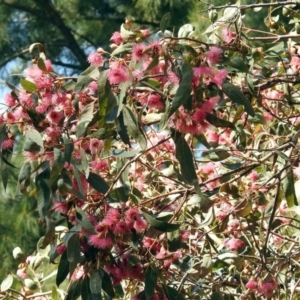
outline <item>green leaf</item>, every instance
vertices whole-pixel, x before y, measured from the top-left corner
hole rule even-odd
[[[74,233],[68,240],[66,247],[67,247],[68,260],[69,262],[73,262],[77,264],[80,260],[80,242],[79,235],[76,233]]]
[[[71,282],[71,283],[67,291],[67,295],[65,299],[66,300],[75,300],[79,298],[81,294],[81,290],[83,279],[81,278],[79,279]]]
[[[118,201],[119,202],[126,202],[128,199],[128,193],[127,193],[125,188],[122,186],[120,187],[118,187],[113,190],[109,193],[110,197]]]
[[[104,194],[108,191],[109,187],[109,186],[100,176],[96,174],[91,172],[87,180],[90,185],[97,191],[103,194]]]
[[[140,150],[137,150],[127,151],[123,149],[113,149],[110,153],[112,154],[110,155],[117,157],[121,157],[126,158],[133,157],[140,153]]]
[[[178,230],[174,230],[176,231],[169,232],[167,233],[168,245],[168,249],[173,252],[181,248],[182,246],[182,244],[180,238],[180,231]]]
[[[43,140],[42,139],[41,135],[37,130],[33,129],[28,129],[25,136],[25,140],[23,150],[26,151],[37,153],[41,153],[44,152]]]
[[[64,148],[65,146],[64,153],[64,158],[67,163],[70,164],[74,147],[73,141],[72,141],[66,137],[65,136],[63,137],[64,143]]]
[[[11,287],[13,283],[13,276],[12,274],[8,274],[4,279],[1,284],[1,292],[5,291],[11,288]]]
[[[146,149],[147,145],[147,141],[135,118],[133,113],[132,112],[128,107],[124,106],[123,109],[124,124],[127,128],[128,134],[132,136],[132,138],[136,140],[139,144],[142,149]]]
[[[53,166],[51,171],[50,180],[50,188],[54,184],[61,173],[62,170],[64,166],[65,160],[64,152],[63,154],[59,149],[55,148],[54,149],[54,159]]]
[[[155,55],[153,59],[146,69],[145,72],[150,70],[154,68],[154,67],[158,65],[159,61],[159,56],[157,55]]]
[[[82,112],[79,117],[78,125],[77,126],[77,130],[76,134],[77,138],[82,137],[86,134],[86,131],[89,124],[92,121],[93,117],[94,104],[93,102],[84,107],[84,108]]]
[[[177,290],[169,286],[165,285],[162,286],[165,294],[168,300],[184,300],[184,297],[183,296],[179,294]]]
[[[284,192],[288,207],[292,207],[295,205],[299,205],[297,199],[295,191],[294,176],[292,171],[288,171],[287,173],[286,171],[286,176],[283,181],[282,183]]]
[[[65,279],[69,273],[69,263],[67,255],[67,251],[64,251],[64,252],[61,257],[58,267],[58,269],[56,279],[56,285],[59,286]]]
[[[52,286],[52,290],[51,297],[52,300],[60,300],[60,298],[56,287],[54,286]]]
[[[81,288],[81,296],[82,300],[97,300],[93,296],[90,289],[90,280],[88,276],[85,276],[85,278],[83,280]],[[101,300],[101,294],[100,297],[97,299]]]
[[[216,149],[205,151],[202,152],[202,157],[205,158],[206,158],[212,161],[220,161],[225,159],[231,156],[226,150],[220,148],[216,148]]]
[[[227,95],[229,99],[231,99],[233,102],[244,106],[246,112],[250,115],[254,117],[255,113],[254,109],[252,108],[251,104],[246,98],[239,88],[231,83],[229,82],[225,82],[222,87],[222,89],[225,95]]]
[[[145,275],[145,294],[146,300],[151,300],[154,293],[157,282],[157,276],[156,272],[152,269],[151,265],[149,265],[146,270]]]
[[[105,126],[105,121],[108,110],[109,94],[111,87],[107,78],[107,74],[108,70],[101,72],[98,81],[98,89],[99,93],[98,95],[99,111],[99,115],[98,128],[104,128]]]
[[[35,83],[32,82],[22,78],[21,77],[20,82],[21,86],[27,91],[25,92],[32,93],[34,92],[37,91],[37,87]]]
[[[96,270],[91,274],[90,278],[89,283],[90,290],[93,297],[95,299],[101,300],[102,298],[101,294],[102,286],[102,279],[103,275],[102,270]]]
[[[87,87],[92,80],[93,82],[93,79],[89,76],[84,75],[80,75],[77,80],[77,82],[74,88],[74,92],[77,93],[83,91],[86,87],[87,89]]]
[[[232,56],[234,57],[229,57],[231,58],[227,61],[226,62],[226,70],[231,71],[236,70],[237,72],[248,73],[249,69],[247,65],[244,60],[240,57],[236,55]]]
[[[186,183],[191,184],[198,180],[197,177],[194,165],[193,156],[191,150],[183,136],[181,136],[176,142],[176,150],[175,154],[180,164],[181,170],[182,175]]]
[[[37,61],[37,65],[39,69],[45,72],[46,72],[48,71],[43,58],[39,57]]]
[[[285,47],[285,43],[286,42],[282,41],[278,43],[277,43],[273,46],[270,48],[266,50],[265,49],[265,53],[267,53],[272,56],[277,56],[283,53],[284,51],[285,53],[286,45]]]
[[[170,12],[167,12],[162,18],[160,24],[160,29],[162,33],[163,35],[164,33],[164,32],[167,28],[169,25],[171,19],[171,15]]]
[[[48,165],[48,168],[44,169],[41,173],[37,174],[35,178],[36,190],[37,206],[39,214],[41,219],[45,219],[44,218],[47,213],[47,212],[51,205],[51,201],[50,197],[51,195],[51,191],[49,186],[50,174],[50,169]]]
[[[227,120],[221,119],[212,114],[208,113],[206,115],[206,119],[208,122],[216,127],[225,128],[230,128],[234,130],[235,130],[235,125]]]
[[[192,69],[189,64],[189,63],[185,61],[182,66],[182,71],[181,69],[182,74],[182,78],[174,98],[172,104],[169,115],[169,117],[183,104],[187,101],[190,95],[192,90],[191,83],[193,78],[193,74]]]
[[[127,145],[131,146],[130,141],[130,139],[127,132],[126,127],[124,123],[123,113],[122,110],[116,121],[116,125],[117,131],[122,141]]]
[[[31,165],[29,162],[25,162],[21,169],[19,173],[18,180],[18,181],[20,185],[20,189],[22,193],[26,192],[26,188],[30,185],[31,167]]]
[[[130,43],[125,43],[127,44],[123,44],[117,47],[111,54],[111,56],[116,56],[123,53],[130,53],[132,49],[132,47],[136,44]]]
[[[102,281],[102,288],[108,296],[112,297],[113,299],[115,296],[115,294],[113,286],[111,280],[110,276],[102,269],[103,274]]]
[[[76,208],[76,218],[78,222],[82,227],[83,228],[91,233],[93,233],[95,232],[94,227],[87,215],[81,208],[77,207]]]
[[[165,232],[170,232],[176,230],[180,228],[180,224],[171,224],[166,222],[160,221],[154,218],[146,213],[142,212],[144,213],[142,213],[147,222],[154,228],[160,231]]]

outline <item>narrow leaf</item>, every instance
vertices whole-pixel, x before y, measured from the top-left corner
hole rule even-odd
[[[124,106],[123,109],[123,111],[124,123],[127,128],[128,134],[132,136],[132,138],[136,140],[139,144],[142,149],[145,149],[147,146],[147,141],[135,118],[133,113],[132,112],[128,107]]]
[[[170,111],[169,117],[183,104],[187,101],[191,93],[192,87],[191,88],[191,84],[193,77],[193,73],[191,68],[188,62],[184,62],[182,66],[182,79],[180,83],[174,98],[172,104]]]
[[[222,89],[225,95],[227,95],[229,99],[231,99],[233,102],[244,106],[246,112],[250,115],[254,117],[255,113],[255,112],[250,103],[238,87],[229,82],[225,82],[223,85]]]
[[[58,177],[60,175],[65,163],[64,153],[62,153],[59,149],[55,148],[54,149],[54,159],[53,166],[51,171],[50,180],[50,188],[54,184]]]
[[[71,283],[67,291],[67,295],[65,299],[66,300],[75,300],[79,298],[81,294],[81,290],[83,279],[81,278],[72,282]]]
[[[90,290],[90,280],[88,276],[86,276],[83,280],[81,288],[81,299],[84,300],[95,300],[98,298],[93,298],[93,296]],[[101,297],[97,299],[101,300]]]
[[[294,206],[295,204],[297,207],[298,203],[296,196],[295,190],[294,177],[293,172],[289,171],[291,172],[286,172],[287,174],[286,178],[283,181],[283,188],[287,204],[289,208]]]
[[[76,93],[80,92],[85,89],[88,85],[93,79],[89,76],[84,75],[80,75],[77,80],[77,82],[75,86],[74,91]]]
[[[145,294],[146,300],[151,300],[154,293],[157,282],[157,276],[156,272],[152,269],[151,265],[149,265],[145,273]]]
[[[115,294],[113,286],[111,280],[110,276],[102,269],[103,274],[102,281],[102,288],[108,296],[112,297],[113,299],[115,296]]]
[[[226,120],[222,119],[219,118],[212,114],[208,113],[207,112],[206,119],[208,122],[216,127],[225,128],[230,128],[234,130],[235,130],[235,128],[234,124]]]
[[[181,170],[182,175],[185,181],[189,184],[193,184],[193,182],[197,181],[197,177],[194,165],[193,156],[191,150],[183,136],[182,136],[177,140],[176,145],[176,157],[178,160],[180,164]]]
[[[180,228],[180,224],[172,224],[158,220],[154,218],[146,213],[142,212],[144,213],[142,213],[147,222],[154,228],[160,231],[165,232],[170,232],[176,230]]]
[[[163,285],[163,289],[165,294],[166,294],[168,300],[184,300],[184,297],[183,296],[179,294],[177,290],[169,286],[165,285]]]
[[[162,18],[160,24],[160,29],[162,33],[163,35],[164,33],[164,32],[167,28],[168,27],[170,22],[171,16],[170,12],[166,13]]]
[[[109,82],[107,78],[107,74],[108,70],[101,72],[98,81],[98,89],[99,93],[98,97],[99,107],[99,115],[98,128],[104,128],[105,126],[105,120],[108,110],[108,103],[109,99],[108,97],[110,90],[110,86]]]
[[[90,290],[93,297],[95,299],[101,300],[102,298],[101,294],[102,288],[102,276],[103,274],[99,271],[96,270],[91,274],[89,284]]]
[[[79,235],[76,233],[74,233],[70,238],[67,243],[67,247],[68,261],[70,262],[74,262],[78,263],[80,260],[80,244]]]
[[[69,273],[69,262],[67,256],[67,251],[64,251],[64,252],[61,257],[58,267],[57,275],[56,280],[56,285],[59,286],[65,279]]]

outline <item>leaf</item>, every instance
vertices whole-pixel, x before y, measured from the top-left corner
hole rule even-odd
[[[150,70],[154,68],[154,67],[158,65],[159,61],[159,56],[157,55],[155,55],[151,62],[146,69],[145,72]]]
[[[242,58],[236,55],[232,57],[229,57],[231,58],[227,61],[226,62],[226,70],[231,71],[236,70],[237,72],[248,73],[249,69],[247,65]]]
[[[145,275],[145,294],[146,300],[151,300],[154,293],[157,282],[157,276],[156,272],[152,269],[151,265],[149,265],[146,270]]]
[[[91,172],[89,175],[89,177],[87,179],[88,183],[97,191],[103,194],[104,194],[108,191],[109,187],[109,186],[100,176],[96,174]]]
[[[287,173],[286,171],[286,176],[283,181],[283,189],[287,203],[287,204],[289,208],[295,206],[299,205],[297,199],[295,191],[294,176],[292,171],[288,171]]]
[[[48,71],[43,58],[39,57],[37,61],[37,65],[39,69],[45,72],[49,72]]]
[[[122,110],[116,121],[116,125],[117,131],[122,141],[126,144],[130,146],[131,146],[130,142],[130,138],[129,138],[124,122],[123,113]]]
[[[191,24],[186,24],[182,26],[181,26],[178,32],[178,37],[180,38],[184,38],[189,37],[194,33],[195,29],[195,27]]]
[[[21,169],[19,173],[18,180],[18,181],[20,185],[20,189],[22,193],[26,192],[26,188],[30,185],[31,167],[31,165],[29,162],[25,162]]]
[[[52,286],[52,290],[51,297],[52,300],[60,300],[60,298],[56,287],[54,286]]]
[[[57,275],[56,280],[56,285],[59,286],[65,279],[69,273],[69,262],[67,256],[67,251],[64,251],[64,252],[61,257],[58,267]]]
[[[170,110],[169,117],[183,104],[187,101],[190,95],[192,90],[191,83],[193,78],[193,74],[192,69],[189,64],[189,63],[185,61],[182,66],[182,71],[181,69],[182,74],[182,78],[174,98],[172,102],[172,105]]]
[[[127,158],[136,156],[139,152],[140,154],[140,150],[137,150],[127,151],[123,149],[114,149],[110,152],[112,156],[119,157]]]
[[[66,300],[75,300],[79,298],[81,294],[81,290],[83,279],[81,278],[79,279],[71,282],[71,283],[67,291],[67,295],[65,299]]]
[[[227,151],[219,148],[216,148],[216,149],[205,151],[203,151],[202,156],[204,158],[206,158],[212,161],[220,161],[225,159],[231,156]]]
[[[79,235],[76,233],[75,233],[68,239],[67,246],[66,244],[67,250],[68,260],[69,262],[73,262],[77,264],[80,260],[80,242]]]
[[[124,106],[123,109],[124,125],[126,126],[128,134],[132,136],[132,138],[136,140],[139,144],[142,149],[146,149],[147,145],[147,141],[135,118],[134,115],[130,109],[126,106]]]
[[[78,121],[76,134],[77,138],[82,137],[86,134],[86,131],[89,124],[92,121],[93,117],[94,104],[93,102],[84,107],[84,108],[82,112],[79,117],[79,121]]]
[[[51,172],[50,179],[50,188],[53,185],[61,173],[62,170],[64,166],[65,160],[64,152],[63,154],[59,149],[55,148],[54,149],[54,160]]]
[[[255,112],[250,103],[238,87],[229,82],[225,82],[222,87],[222,89],[225,95],[227,95],[229,99],[231,99],[233,102],[244,106],[246,112],[250,115],[254,117],[255,113]]]
[[[102,279],[103,275],[102,270],[96,270],[91,274],[90,278],[89,283],[90,290],[93,297],[95,299],[101,300],[102,298],[101,294],[102,286]]]
[[[123,53],[128,53],[132,51],[132,47],[135,45],[132,43],[125,43],[127,44],[123,44],[117,47],[111,54],[111,56],[116,56]]]
[[[107,79],[107,74],[108,70],[101,72],[98,81],[98,90],[99,92],[98,97],[99,109],[98,113],[99,115],[98,128],[104,128],[105,126],[105,119],[108,112],[109,93],[111,88],[111,87],[108,80]]]
[[[286,47],[285,46],[285,42],[281,41],[281,42],[275,44],[275,45],[270,48],[264,51],[270,55],[275,56],[277,56],[281,54],[285,51]]]
[[[110,197],[114,199],[119,202],[126,202],[128,199],[128,193],[127,193],[125,188],[122,186],[120,187],[118,187],[113,190],[109,193]]]
[[[90,289],[90,280],[88,276],[85,276],[85,278],[83,280],[81,288],[81,299],[84,300],[97,300],[93,296]],[[101,300],[101,294],[100,297],[97,299]]]
[[[44,152],[43,140],[42,139],[41,135],[37,130],[33,129],[28,129],[25,136],[25,140],[23,150],[26,151],[37,153],[41,153]]]
[[[168,246],[168,250],[173,252],[181,248],[182,246],[182,244],[180,238],[180,231],[178,230],[174,230],[176,231],[168,232],[167,235],[168,242],[167,240]]]
[[[181,136],[176,142],[176,150],[175,154],[180,164],[181,170],[182,175],[186,183],[191,184],[196,181],[198,180],[197,177],[194,165],[193,156],[189,146],[183,136]]]
[[[142,212],[144,213],[142,213],[147,222],[154,228],[160,231],[165,232],[170,232],[176,230],[180,228],[180,224],[171,224],[166,222],[160,221],[154,218],[146,213]]]
[[[65,146],[64,153],[64,158],[67,163],[70,164],[74,147],[73,141],[72,141],[66,137],[65,136],[63,137],[64,143],[64,148]]]
[[[20,82],[21,86],[27,91],[25,92],[32,93],[34,92],[37,91],[37,87],[35,83],[32,82],[22,78],[21,77]]]
[[[170,12],[167,12],[162,18],[160,24],[160,29],[162,33],[163,35],[164,33],[164,32],[167,28],[169,25],[171,19],[171,15]]]
[[[48,168],[44,169],[41,173],[37,174],[35,178],[36,190],[37,206],[39,214],[41,219],[44,219],[45,215],[46,215],[49,208],[50,208],[51,202],[50,200],[51,192],[49,185],[50,175],[50,169],[48,165]]]
[[[171,287],[164,284],[163,287],[162,285],[165,294],[168,300],[184,300],[184,297],[183,296],[179,294],[177,290]]]
[[[116,297],[115,296],[114,288],[113,287],[110,276],[102,269],[103,274],[102,281],[102,288],[105,292],[106,294],[112,298]]]
[[[74,88],[74,92],[77,93],[83,91],[86,87],[87,89],[87,87],[92,80],[93,82],[93,80],[90,76],[84,75],[80,75],[77,80],[77,82]]]
[[[1,284],[1,292],[5,291],[11,288],[11,287],[13,283],[13,276],[12,274],[8,274],[4,279]]]
[[[206,119],[208,122],[216,127],[225,128],[230,128],[234,130],[235,130],[235,128],[234,124],[226,120],[222,119],[219,118],[212,114],[208,113],[206,115]]]
[[[87,215],[81,208],[77,207],[76,208],[76,218],[78,222],[82,227],[83,228],[91,233],[94,233],[94,227]]]

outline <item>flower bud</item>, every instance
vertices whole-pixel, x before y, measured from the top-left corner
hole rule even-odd
[[[13,256],[15,260],[20,260],[20,261],[25,259],[24,253],[22,251],[20,247],[17,247],[13,249]]]
[[[34,290],[38,288],[38,286],[36,282],[31,279],[27,278],[26,279],[25,277],[24,282],[25,287],[31,290]]]

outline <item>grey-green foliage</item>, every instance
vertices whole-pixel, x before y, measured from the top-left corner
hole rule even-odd
[[[17,181],[19,169],[8,166],[2,161],[1,163],[1,180],[4,177],[6,167],[9,171],[6,189],[4,189],[2,180],[0,183],[0,210],[1,214],[0,223],[0,233],[1,237],[0,244],[1,261],[0,276],[0,281],[4,278],[7,272],[13,272],[17,270],[18,263],[13,258],[12,251],[16,246],[20,247],[26,255],[30,255],[35,251],[37,242],[42,233],[42,228],[37,224],[38,214],[36,210],[36,201],[33,197],[21,196],[16,198],[16,195],[21,195],[17,191]],[[22,140],[18,139],[18,142],[12,152],[9,150],[3,150],[3,154],[9,162],[18,167],[24,159],[21,150],[23,144]]]

